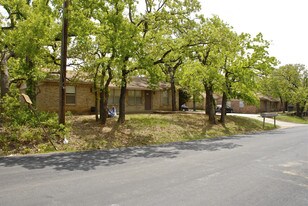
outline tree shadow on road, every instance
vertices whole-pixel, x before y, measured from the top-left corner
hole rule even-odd
[[[233,149],[242,145],[221,141],[210,141],[205,140],[201,141],[197,141],[173,143],[160,146],[140,147],[136,147],[120,149],[94,151],[70,153],[62,153],[42,155],[35,155],[19,157],[4,157],[0,158],[0,167],[11,167],[20,166],[30,170],[48,168],[60,171],[74,171],[78,170],[83,171],[95,170],[97,167],[118,165],[127,163],[130,159],[137,158],[177,158],[183,150],[200,151],[208,151],[212,152],[224,149]]]

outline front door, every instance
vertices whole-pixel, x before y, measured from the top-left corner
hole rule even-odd
[[[152,110],[152,91],[145,91],[145,110]]]

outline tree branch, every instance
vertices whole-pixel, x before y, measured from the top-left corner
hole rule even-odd
[[[171,49],[167,51],[166,51],[162,57],[163,58],[161,58],[153,63],[155,64],[153,65],[161,64],[159,63],[164,63],[164,58],[173,50]]]
[[[1,27],[2,31],[9,30],[13,29],[15,27],[11,25],[12,26],[5,27]]]
[[[211,49],[208,49],[204,55],[203,54],[203,59],[201,59],[201,55],[199,61],[200,59],[203,65],[207,65],[207,62]]]
[[[148,1],[149,0],[145,0],[146,7],[146,11],[147,13],[151,13],[152,9],[152,7]]]
[[[131,23],[135,25],[135,22],[133,21],[132,12],[132,8],[130,3],[129,6],[129,18]]]
[[[157,12],[158,12],[163,8],[167,1],[168,0],[164,0],[161,5],[160,3],[162,2],[159,2],[159,8],[158,6]]]
[[[14,83],[18,83],[20,81],[28,80],[25,78],[17,78],[12,80],[11,80],[9,84],[10,86]]]

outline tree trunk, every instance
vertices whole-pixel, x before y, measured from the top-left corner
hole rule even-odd
[[[205,114],[209,115],[210,113],[211,102],[211,98],[209,94],[206,92],[206,101],[205,110]],[[206,87],[205,86],[205,91],[207,91]]]
[[[98,101],[99,101],[98,94],[99,96],[98,87],[98,83],[97,85],[98,78],[98,74],[100,65],[97,65],[93,81],[93,86],[95,98],[95,118],[97,122],[99,120],[98,109],[99,104]]]
[[[28,72],[28,77],[26,81],[27,88],[26,91],[27,94],[30,98],[35,105],[36,100],[36,96],[37,80],[36,82],[35,78],[36,80],[35,75],[33,72],[34,66],[35,66],[32,60],[28,57],[26,57],[26,69]]]
[[[59,109],[58,113],[59,119],[59,124],[61,124],[65,125],[65,110],[66,102],[65,104],[66,98],[66,73],[67,61],[68,33],[68,14],[69,2],[70,1],[66,0],[63,3],[63,15],[62,30],[61,51],[61,67],[60,71],[59,92]]]
[[[119,107],[119,112],[118,123],[123,124],[125,121],[125,105],[126,95],[127,79],[128,71],[124,69],[125,70],[122,70],[121,88],[120,92]]]
[[[106,70],[103,70],[102,73],[101,86],[102,84],[100,91],[100,119],[102,124],[105,125],[107,121],[108,113],[108,108],[109,90],[109,86],[113,77],[112,75],[112,71],[110,65],[110,63],[107,67],[108,74],[108,78],[105,83],[104,81],[106,76]]]
[[[3,98],[9,91],[9,87],[10,81],[9,72],[8,61],[12,56],[12,54],[10,53],[6,53],[2,55],[0,67],[0,71],[1,87],[1,98]]]
[[[105,90],[109,90],[104,87],[100,89],[100,120],[101,124],[105,125],[107,120],[108,114],[107,110],[107,106],[106,102],[109,102],[107,101],[109,100],[105,101],[107,100],[105,99],[107,95],[106,96],[106,91],[107,93],[109,92]]]
[[[288,112],[288,103],[289,102],[285,101],[284,108],[284,110]]]
[[[97,86],[94,86],[94,91],[95,89],[94,93],[95,97],[95,112],[94,110],[95,114],[95,120],[98,121],[99,120],[98,109],[99,104],[98,103],[99,99],[98,98]]]
[[[193,94],[193,111],[196,111],[196,94]]]
[[[284,105],[283,99],[280,97],[279,96],[280,101],[280,105],[279,112],[282,108],[283,111],[281,112],[285,113],[285,109],[283,103]]]
[[[98,103],[99,100],[98,95],[99,94],[98,91],[97,81],[98,71],[98,67],[97,69],[94,77],[93,86],[95,98],[95,118],[97,122],[99,120],[98,109],[99,104]]]
[[[305,117],[304,116],[304,113],[305,107],[302,107],[301,105],[300,110],[301,118]]]
[[[224,126],[225,122],[226,110],[227,99],[227,95],[224,91],[223,93],[222,101],[221,114],[220,121]]]
[[[208,115],[210,124],[216,124],[215,111],[215,101],[213,95],[213,90],[212,86],[205,83],[204,85],[206,93],[206,114]]]
[[[104,105],[105,99],[105,86],[106,69],[102,69],[101,73],[100,86],[99,97],[100,95],[99,102],[99,108],[100,120],[102,124],[104,124],[106,123],[107,115],[107,109]]]
[[[298,117],[302,117],[302,113],[301,110],[302,112],[300,105],[300,103],[296,103],[296,116]]]
[[[227,94],[230,94],[231,90],[231,84],[229,78],[229,74],[230,74],[227,70],[227,57],[225,60],[225,67],[224,65],[225,71],[225,85],[226,91],[223,92],[222,102],[221,113],[220,121],[224,126],[225,124],[226,109],[227,103]]]
[[[170,80],[171,85],[171,89],[172,101],[172,111],[176,111],[177,110],[176,107],[176,90],[174,77],[172,74],[171,78],[171,82]]]
[[[104,125],[106,124],[108,116],[108,103],[109,93],[109,89],[107,85],[107,87],[105,86],[103,94],[104,95],[103,102],[103,111],[101,119],[101,123]]]

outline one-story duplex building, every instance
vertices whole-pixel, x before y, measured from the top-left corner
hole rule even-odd
[[[265,112],[276,112],[281,111],[281,104],[279,100],[280,99],[274,98],[260,94],[258,94],[259,100],[260,101],[258,106],[246,104],[243,100],[235,99],[228,100],[227,105],[231,107],[235,113],[248,113],[253,114]],[[200,110],[204,110],[206,103],[205,99],[205,95],[206,94],[202,95],[202,101],[197,102],[196,105],[196,109]],[[214,94],[214,98],[217,106],[222,104],[222,96],[217,94]],[[193,108],[193,102],[191,99],[187,104],[189,108]]]
[[[277,112],[281,110],[280,106],[281,106],[279,99],[274,98],[260,94],[258,94],[259,101],[259,105],[257,106],[248,104],[241,100],[235,99],[230,100],[228,103],[228,105],[232,107],[234,113],[248,113],[253,114],[267,112]]]
[[[126,98],[126,113],[146,113],[160,110],[165,111],[172,111],[170,84],[161,82],[155,90],[150,87],[146,77],[132,77],[127,85]],[[69,111],[75,114],[92,114],[95,110],[95,93],[92,81],[76,80],[74,81],[68,81],[66,84],[66,111]],[[38,110],[42,111],[57,112],[59,108],[59,79],[50,78],[40,82],[37,88],[36,106]],[[115,106],[118,110],[120,94],[120,87],[114,84],[109,85],[110,93],[108,104],[109,107]],[[177,94],[176,102],[178,106],[178,92]]]

